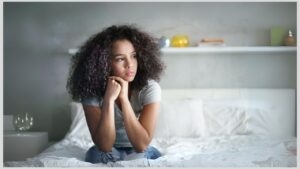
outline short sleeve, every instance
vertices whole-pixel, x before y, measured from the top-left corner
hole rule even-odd
[[[157,82],[153,80],[149,80],[148,83],[148,85],[143,88],[140,92],[139,96],[140,104],[143,106],[152,103],[156,102],[160,102],[161,100],[161,90],[160,86]]]
[[[99,107],[102,103],[102,99],[100,99],[96,97],[92,97],[88,98],[83,98],[81,101],[81,102],[83,105],[87,105],[98,106]]]

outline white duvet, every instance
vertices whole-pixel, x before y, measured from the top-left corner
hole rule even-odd
[[[25,161],[17,162],[6,162],[4,166],[29,166],[60,167],[100,166],[131,167],[139,167],[150,166],[155,167],[159,166],[170,167],[204,167],[232,167],[236,166],[243,167],[257,166],[262,167],[295,167],[297,163],[296,156],[296,138],[281,138],[273,139],[260,136],[244,136],[220,136],[201,138],[157,138],[153,139],[152,144],[158,148],[162,153],[162,157],[155,160],[138,159],[105,164],[92,164],[84,161],[85,153],[89,147],[93,145],[90,139],[70,137],[68,137],[53,145],[43,152],[34,158],[30,158]]]

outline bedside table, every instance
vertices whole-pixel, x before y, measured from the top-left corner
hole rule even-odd
[[[38,154],[43,151],[47,147],[48,143],[48,133],[46,132],[26,132],[8,131],[4,131],[4,136],[3,140],[4,144],[3,148],[4,150],[4,161],[21,161],[34,156]]]

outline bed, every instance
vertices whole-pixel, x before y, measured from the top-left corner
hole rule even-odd
[[[162,100],[159,118],[154,137],[151,144],[159,149],[162,153],[162,157],[155,160],[149,160],[137,157],[133,159],[105,164],[92,164],[84,161],[85,153],[89,147],[93,145],[87,126],[81,104],[74,102],[70,103],[72,118],[72,122],[69,131],[61,141],[51,146],[37,156],[25,160],[27,161],[9,161],[4,163],[5,166],[12,166],[17,167],[21,166],[34,167],[95,167],[99,166],[108,167],[143,167],[147,166],[156,167],[270,167],[297,167],[297,161],[296,114],[296,95],[294,89],[250,89],[241,88],[237,89],[162,89]]]

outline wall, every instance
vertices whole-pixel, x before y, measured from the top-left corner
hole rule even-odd
[[[230,3],[212,3],[198,2],[182,3],[178,2],[174,3],[142,3],[134,2],[130,3],[104,2],[85,3],[81,2],[73,3],[29,3],[4,2],[4,114],[12,114],[24,111],[29,111],[35,114],[35,124],[33,131],[48,131],[50,140],[60,140],[67,131],[71,121],[68,105],[70,98],[67,93],[65,87],[68,74],[70,57],[67,52],[69,48],[78,47],[91,35],[112,24],[135,23],[144,30],[150,32],[157,37],[164,35],[170,37],[175,34],[183,33],[189,35],[193,44],[205,37],[224,37],[227,46],[264,46],[269,45],[269,31],[272,26],[284,26],[296,32],[296,2],[260,2],[242,3],[238,2]],[[163,56],[168,67],[161,83],[163,88],[205,87],[247,87],[296,88],[296,56],[253,56],[223,55],[185,56]]]
[[[165,88],[296,88],[296,57],[295,53],[238,53],[240,54],[235,53],[209,54],[200,53],[195,56],[195,54],[184,55],[180,54],[166,54],[163,58],[167,64],[167,68],[161,80],[161,85]]]

